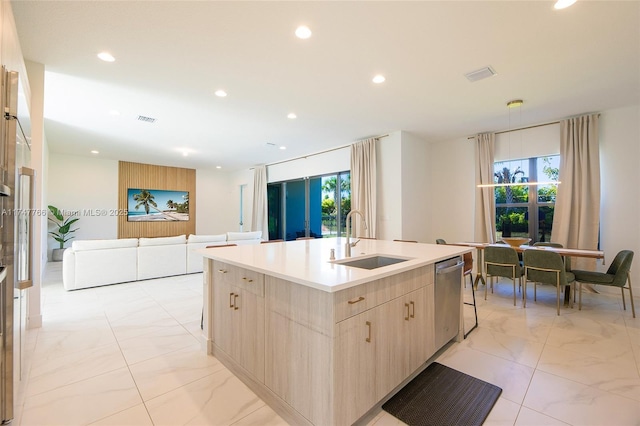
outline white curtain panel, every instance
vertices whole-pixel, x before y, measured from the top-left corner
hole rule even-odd
[[[366,229],[364,229],[360,216],[356,214],[351,216],[353,232],[353,235],[363,237],[376,238],[376,232],[377,217],[376,212],[376,193],[377,189],[376,184],[376,137],[354,143],[351,147],[351,210],[358,210],[363,213],[366,221]]]
[[[267,187],[267,175],[266,166],[263,165],[254,167],[254,187],[252,217],[252,231],[262,231],[262,240],[269,240],[268,227],[268,210]]]
[[[493,187],[485,188],[477,188],[477,184],[494,184],[494,167],[495,133],[476,134],[476,148],[475,152],[476,162],[476,170],[475,174],[476,188],[474,238],[476,242],[482,242],[495,243],[496,228],[495,227],[495,196]]]
[[[568,248],[587,249],[597,249],[599,232],[600,210],[600,173],[599,150],[599,114],[592,114],[560,121],[561,136],[560,143],[560,153],[559,184],[557,193],[552,231],[553,239]],[[595,269],[595,259],[575,258],[572,265],[573,269]]]

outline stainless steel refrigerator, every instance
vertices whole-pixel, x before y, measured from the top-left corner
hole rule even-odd
[[[13,417],[15,383],[21,379],[23,339],[26,317],[26,291],[32,284],[32,224],[37,212],[32,209],[34,193],[34,171],[27,167],[30,163],[30,140],[25,129],[29,118],[20,120],[20,113],[29,115],[23,93],[20,100],[20,89],[19,74],[14,71],[7,71],[3,65],[0,91],[2,114],[0,131],[0,283],[0,419],[2,423],[10,422]]]

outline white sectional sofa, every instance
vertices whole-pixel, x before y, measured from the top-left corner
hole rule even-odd
[[[241,244],[259,244],[262,240],[260,231],[254,232],[232,232],[216,235],[189,235],[188,239],[183,235],[172,237],[116,239],[112,240],[82,240],[74,241],[71,248],[65,250],[63,258],[63,283],[66,290],[73,290],[125,282],[201,272],[203,268],[202,256],[194,251],[213,245]]]

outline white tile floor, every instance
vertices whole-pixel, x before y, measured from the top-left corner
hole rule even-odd
[[[62,288],[60,263],[49,264],[42,292],[44,324],[42,328],[28,332],[24,383],[18,396],[14,424],[21,425],[282,425],[284,421],[214,358],[204,354],[198,341],[202,298],[202,278],[200,274],[117,285],[67,292]],[[562,308],[560,317],[555,313],[555,290],[546,286],[539,287],[537,304],[529,296],[527,308],[512,305],[511,283],[497,284],[496,293],[483,300],[483,290],[478,295],[480,325],[464,342],[452,344],[437,360],[441,363],[499,386],[504,390],[485,424],[534,425],[640,425],[640,318],[633,319],[630,312],[622,310],[620,296],[585,294],[583,310]],[[378,426],[403,424],[381,411],[369,424]],[[472,312],[470,307],[464,307],[467,316]]]

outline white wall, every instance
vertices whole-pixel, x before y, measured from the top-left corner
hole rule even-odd
[[[75,239],[110,239],[117,238],[117,216],[112,214],[105,216],[92,215],[90,211],[102,210],[117,211],[118,205],[118,161],[91,157],[85,157],[54,153],[50,153],[48,181],[49,186],[48,203],[66,211],[78,211],[80,219],[76,224],[79,230],[75,232]],[[49,249],[57,248],[57,242],[49,237]]]
[[[197,212],[196,234],[221,234],[231,231],[240,231],[240,187],[245,186],[243,218],[244,220],[243,231],[251,231],[251,223],[253,188],[253,170],[246,169],[232,172],[221,172],[220,170],[198,169],[196,173]]]
[[[402,232],[398,239],[416,240],[424,243],[433,242],[430,238],[431,211],[430,206],[433,202],[431,190],[432,186],[429,169],[431,152],[430,144],[410,133],[401,131],[402,149],[401,153],[402,161],[402,186],[401,190],[402,196]]]
[[[617,252],[624,249],[634,250],[635,254],[634,265],[632,269],[632,279],[635,295],[640,295],[640,214],[640,135],[640,104],[629,107],[610,110],[601,113],[600,122],[601,203],[601,248],[607,254],[607,264],[603,266],[599,261],[597,266],[601,271],[606,269]]]
[[[429,234],[427,242],[434,242],[439,237],[449,242],[474,240],[474,218],[476,189],[475,184],[475,159],[474,142],[465,137],[446,142],[432,144],[430,160],[427,164],[430,174],[430,181],[432,182],[430,206],[431,214],[431,220]]]
[[[385,240],[401,239],[402,233],[402,148],[401,131],[391,132],[388,137],[380,138],[376,146],[377,168],[377,229],[376,238]]]

